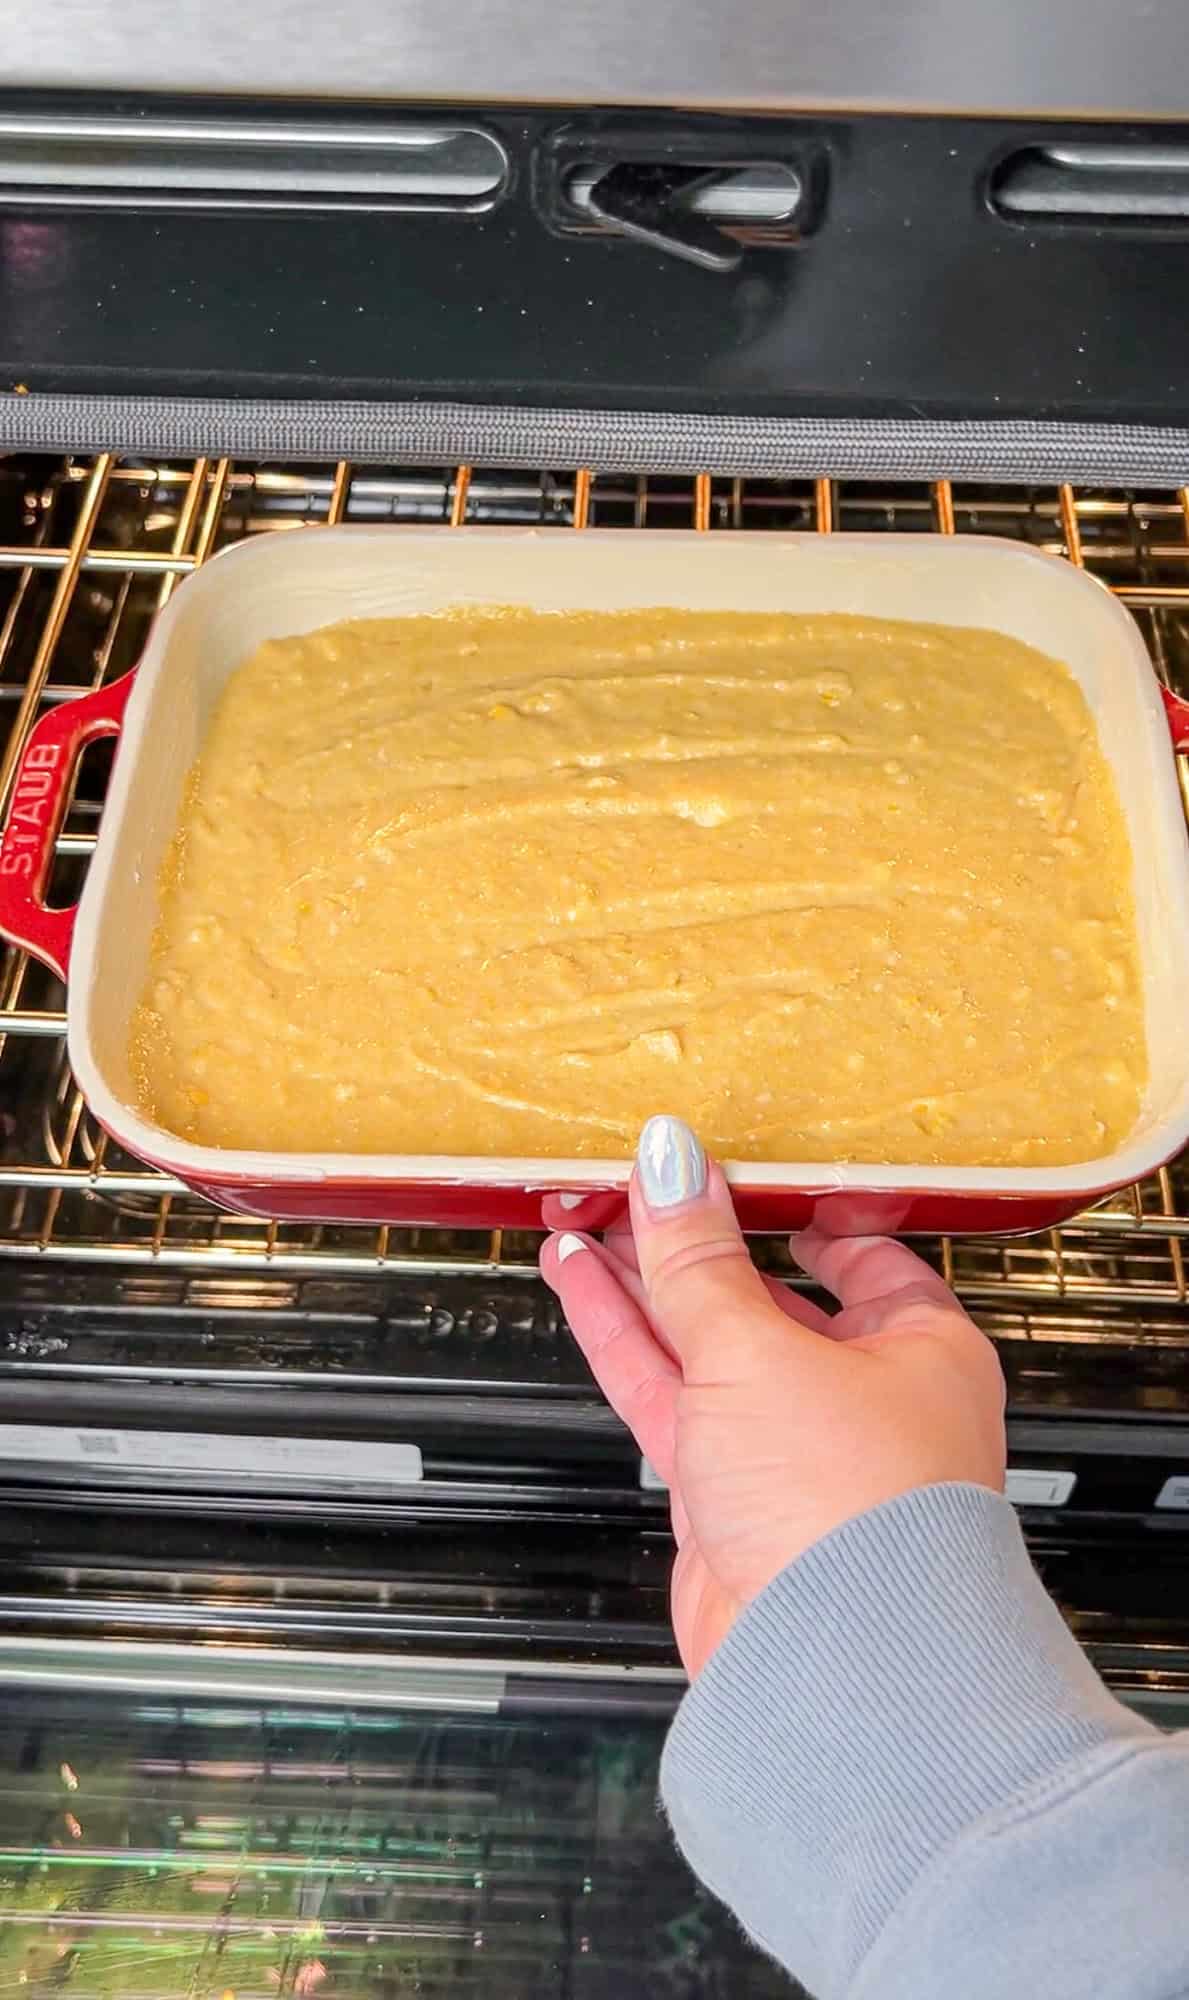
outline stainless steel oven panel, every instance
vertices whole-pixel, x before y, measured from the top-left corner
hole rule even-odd
[[[883,109],[1081,116],[1184,117],[1189,69],[1189,13],[1181,0],[1151,0],[1142,8],[1119,7],[1113,0],[997,0],[997,5],[949,5],[940,0],[737,0],[734,6],[692,9],[681,0],[661,0],[634,13],[628,29],[619,9],[572,6],[560,11],[545,0],[488,0],[483,8],[418,0],[345,0],[333,10],[306,0],[183,0],[164,17],[154,0],[58,0],[50,20],[38,0],[11,0],[5,15],[6,84],[12,86],[290,94],[339,97],[667,105],[707,108]]]

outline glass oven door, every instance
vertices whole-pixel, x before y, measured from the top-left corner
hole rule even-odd
[[[686,1871],[657,1808],[657,1760],[675,1690],[664,1678],[632,1684],[576,1675],[514,1689],[501,1671],[444,1664],[401,1669],[311,1657],[275,1669],[245,1653],[200,1660],[111,1644],[101,1673],[87,1648],[47,1648],[38,1662],[0,1661],[6,1685],[0,1711],[0,1996],[181,2000],[336,1999],[620,2000],[629,1993],[711,2000],[772,2000],[793,1990]]]

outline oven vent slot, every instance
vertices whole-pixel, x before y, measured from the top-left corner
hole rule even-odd
[[[803,196],[803,180],[794,165],[773,163],[729,169],[719,174],[706,173],[688,196],[688,211],[725,228],[779,228],[794,221]],[[603,173],[593,165],[575,168],[567,183],[567,195],[576,208],[594,218],[596,214],[590,198]]]
[[[991,203],[1001,216],[1013,221],[1136,225],[1189,223],[1189,144],[1052,144],[1015,153],[998,168],[991,185]]]
[[[536,206],[550,228],[565,235],[627,239],[713,272],[736,270],[746,252],[794,249],[818,228],[824,211],[829,175],[829,149],[819,136],[757,120],[734,126],[659,122],[650,127],[619,120],[597,119],[555,130],[536,154],[533,169]]]
[[[505,189],[510,165],[502,144],[486,129],[402,121],[304,117],[299,113],[283,118],[242,115],[229,117],[0,115],[0,207],[287,213],[447,211],[473,212],[491,207]]]
[[[576,209],[611,230],[710,270],[730,271],[738,267],[746,242],[784,243],[793,236],[804,193],[801,177],[792,166],[778,165],[748,169],[721,169],[668,161],[644,162],[624,161],[603,171],[577,170],[568,183],[567,196]]]

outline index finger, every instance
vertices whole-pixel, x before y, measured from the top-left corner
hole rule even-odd
[[[621,1274],[605,1263],[599,1247],[588,1239],[568,1232],[550,1237],[541,1248],[541,1273],[560,1299],[568,1323],[605,1397],[633,1434],[641,1450],[665,1482],[672,1486],[674,1475],[676,1412],[682,1378],[676,1364],[657,1339],[637,1301],[626,1288]]]

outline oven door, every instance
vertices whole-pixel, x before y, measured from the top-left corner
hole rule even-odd
[[[201,1660],[152,1649],[60,1647],[0,1657],[0,1992],[214,2000],[231,1995],[476,1995],[488,2000],[611,2000],[627,1993],[775,1997],[790,1989],[683,1867],[656,1807],[657,1760],[671,1691],[665,1680],[624,1683],[577,1675],[523,1686],[497,1667],[430,1664],[398,1668],[325,1655],[273,1667],[220,1648]]]
[[[0,1991],[207,2000],[239,1994],[482,1996],[482,2000],[618,2000],[626,1993],[671,1994],[685,2000],[777,2000],[795,1990],[684,1868],[657,1807],[657,1760],[678,1687],[667,1674],[584,1671],[525,1675],[504,1663],[376,1660],[326,1652],[269,1659],[247,1650],[126,1645],[0,1645]],[[1168,1727],[1189,1722],[1189,1691],[1148,1704]]]

